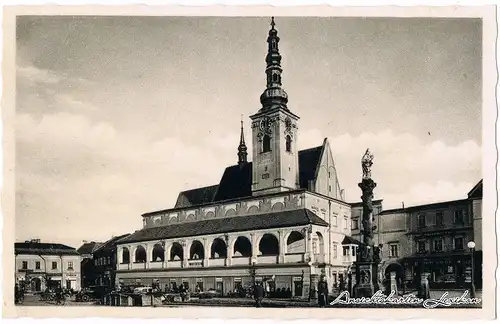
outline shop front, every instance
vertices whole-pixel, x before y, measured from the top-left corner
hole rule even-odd
[[[450,255],[446,256],[442,255],[430,256],[418,256],[407,258],[403,262],[406,274],[405,278],[409,286],[418,287],[422,273],[428,274],[429,284],[430,288],[441,289],[456,289],[465,288],[471,281],[471,261],[469,255],[463,254],[461,255]]]

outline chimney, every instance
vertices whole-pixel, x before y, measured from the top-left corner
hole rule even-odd
[[[404,209],[405,208],[404,203],[403,201],[402,203],[402,209]]]

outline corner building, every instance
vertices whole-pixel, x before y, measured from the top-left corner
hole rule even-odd
[[[281,57],[278,45],[280,40],[273,19],[267,40],[268,46],[266,73],[267,85],[260,98],[262,107],[251,117],[253,162],[248,161],[242,121],[237,164],[227,167],[219,183],[211,186],[180,192],[174,208],[143,214],[143,228],[117,242],[118,265],[116,279],[122,285],[140,283],[146,285],[159,285],[161,289],[178,287],[181,283],[187,283],[191,291],[215,289],[225,296],[241,287],[248,288],[254,281],[266,281],[271,291],[287,292],[285,296],[308,297],[311,287],[316,287],[320,274],[326,275],[331,290],[337,283],[337,278],[353,260],[344,261],[341,254],[342,243],[351,231],[351,207],[344,199],[328,140],[316,147],[300,151],[296,148],[299,131],[299,117],[288,108],[288,95],[282,87]]]

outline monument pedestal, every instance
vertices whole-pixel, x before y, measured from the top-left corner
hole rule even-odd
[[[377,264],[373,262],[366,262],[360,261],[356,263],[356,284],[353,288],[354,298],[364,297],[369,297],[373,296],[378,289],[377,273]]]

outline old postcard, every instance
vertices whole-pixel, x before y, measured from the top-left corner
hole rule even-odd
[[[3,119],[4,315],[11,317],[101,317],[348,318],[491,318],[495,316],[497,247],[495,239],[496,188],[495,128],[496,108],[495,7],[485,7],[162,7],[135,6],[119,7],[18,7],[6,8],[4,19]]]

